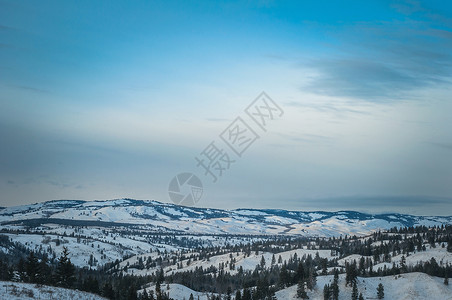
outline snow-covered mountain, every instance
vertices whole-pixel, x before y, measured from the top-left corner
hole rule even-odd
[[[445,224],[452,224],[452,217],[417,216],[401,214],[369,214],[352,211],[327,212],[323,211],[314,211],[310,212],[267,209],[246,209],[226,210],[206,208],[187,207],[153,201],[126,199],[115,199],[117,200],[99,201],[59,200],[14,207],[0,208],[0,226],[4,228],[31,225],[35,227],[41,224],[86,225],[101,227],[122,226],[137,226],[153,232],[223,235],[280,235],[327,236],[352,235],[364,235],[382,229],[388,229],[394,227],[423,225],[430,226]]]

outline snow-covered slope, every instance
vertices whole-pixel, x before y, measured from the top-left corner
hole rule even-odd
[[[194,291],[189,288],[179,284],[165,284],[161,286],[161,291],[166,294],[173,299],[184,300],[182,299],[189,300],[191,293],[195,299],[204,300],[208,300],[212,293],[207,293]],[[145,288],[147,295],[152,294],[156,295],[155,292],[155,285],[150,286]],[[140,296],[144,291],[144,289],[137,291]]]
[[[452,224],[452,217],[428,217],[397,214],[384,214],[374,215],[350,211],[330,212],[319,211],[311,212],[262,209],[248,209],[226,210],[178,206],[159,202],[128,199],[120,199],[105,201],[90,201],[60,200],[0,209],[0,227],[8,228],[20,224],[37,225],[51,223],[69,225],[90,225],[103,226],[140,225],[150,231],[198,234],[228,234],[275,235],[279,234],[313,236],[364,235],[377,230],[403,226]]]
[[[23,283],[11,282],[0,281],[0,300],[15,300],[38,299],[62,299],[85,300],[104,300],[107,299],[90,293],[80,291],[48,286]]]
[[[377,287],[381,282],[384,287],[384,299],[387,300],[452,300],[452,285],[444,285],[443,278],[434,277],[423,273],[407,273],[395,276],[376,277],[366,278],[358,277],[358,291],[363,294],[364,299],[377,299]],[[333,275],[326,276],[317,276],[317,287],[312,291],[308,291],[308,295],[310,299],[323,299],[323,288],[325,284],[331,284],[333,280]],[[345,274],[339,276],[339,300],[351,299],[352,287],[345,287]],[[295,285],[280,291],[276,293],[277,299],[284,300],[296,299],[296,292],[297,286]]]

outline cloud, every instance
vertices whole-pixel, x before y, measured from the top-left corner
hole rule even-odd
[[[448,27],[444,28],[444,23],[438,21],[438,15],[434,18],[421,16],[413,17],[408,16],[408,20],[373,23],[356,23],[348,27],[336,36],[340,43],[336,45],[334,51],[328,56],[314,58],[302,64],[303,68],[311,69],[315,74],[309,82],[302,86],[302,90],[318,94],[358,99],[366,101],[391,101],[405,99],[416,99],[415,92],[423,88],[443,85],[452,83],[452,33]],[[422,9],[413,7],[411,11],[423,11]]]
[[[50,91],[42,89],[29,86],[21,85],[10,85],[10,87],[12,87],[23,90],[32,92],[41,93],[50,93]]]
[[[334,140],[334,138],[326,136],[321,135],[307,134],[296,134],[298,135],[281,134],[280,132],[279,136],[289,141],[299,143],[307,143],[314,144],[327,145],[331,145]]]
[[[349,197],[336,197],[319,199],[303,200],[292,200],[295,202],[308,206],[316,207],[320,210],[327,210],[331,211],[340,210],[352,210],[377,213],[392,212],[426,215],[441,215],[441,209],[452,204],[452,198],[428,196],[351,196]],[[444,214],[451,213],[446,211],[445,210]]]
[[[228,122],[232,121],[230,119],[222,118],[207,118],[206,120],[210,122],[225,122],[230,121]]]
[[[0,30],[11,30],[12,28],[8,26],[2,25],[0,23]]]

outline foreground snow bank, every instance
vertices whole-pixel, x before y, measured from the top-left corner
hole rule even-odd
[[[0,281],[0,300],[11,300],[34,299],[43,299],[76,300],[104,300],[107,299],[90,293],[80,291],[48,286],[24,283],[10,282]]]

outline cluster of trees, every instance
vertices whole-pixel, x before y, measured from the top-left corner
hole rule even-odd
[[[0,277],[1,280],[14,280],[31,283],[55,285],[67,288],[71,288],[75,280],[75,267],[69,259],[69,251],[65,246],[61,255],[58,259],[56,266],[52,267],[49,263],[47,257],[43,254],[39,260],[34,252],[30,252],[26,259],[20,258],[17,266],[13,267],[6,262],[0,260],[0,268],[1,266]]]
[[[338,282],[339,273],[345,273],[346,285],[352,287],[352,300],[362,299],[362,294],[358,291],[357,276],[367,277],[393,275],[409,272],[422,272],[435,276],[444,277],[445,285],[452,274],[452,265],[439,263],[434,259],[414,265],[406,265],[406,258],[414,251],[425,251],[427,247],[443,247],[452,252],[452,226],[437,227],[395,228],[386,233],[378,232],[364,238],[349,236],[334,238],[282,238],[255,240],[249,244],[238,244],[186,250],[175,253],[159,252],[158,257],[139,257],[136,263],[119,268],[119,261],[105,265],[94,270],[89,267],[77,268],[70,262],[68,249],[64,248],[63,253],[57,258],[49,258],[45,250],[32,252],[18,245],[11,252],[23,254],[10,256],[0,253],[0,280],[11,280],[59,286],[92,292],[116,300],[165,300],[170,298],[161,290],[161,285],[171,283],[179,283],[198,291],[212,293],[211,299],[261,300],[274,299],[275,291],[297,284],[297,296],[301,299],[308,299],[308,292],[316,287],[318,275],[334,275],[333,283],[323,286],[324,299],[337,300],[341,291]],[[302,248],[308,249],[328,249],[339,256],[332,259],[321,258],[318,253],[314,256],[306,255],[299,257],[295,254],[284,262],[278,252]],[[262,251],[274,253],[271,261],[266,261],[263,255],[259,265],[252,271],[235,266],[239,255],[249,256],[253,253],[258,256]],[[229,260],[218,265],[205,268],[197,267],[188,271],[180,271],[181,268],[198,260],[210,261],[211,256],[229,254]],[[193,245],[188,237],[183,239],[165,235],[148,236],[148,239],[162,242],[175,243],[182,240],[185,245]],[[126,272],[129,267],[140,269],[157,268],[161,270],[150,276],[133,276]],[[359,254],[365,256],[357,261],[349,262],[342,267],[338,265],[338,259],[352,254]],[[380,262],[392,263],[392,257],[403,254],[401,263],[375,270],[374,265]],[[155,285],[155,293],[146,291],[138,295],[137,291],[150,282]],[[176,265],[179,271],[164,276],[163,267]],[[384,296],[384,288],[381,284],[377,290],[377,297],[381,300]],[[5,244],[10,248],[10,241],[0,234],[0,245]],[[95,258],[91,256],[90,263],[95,264]]]

